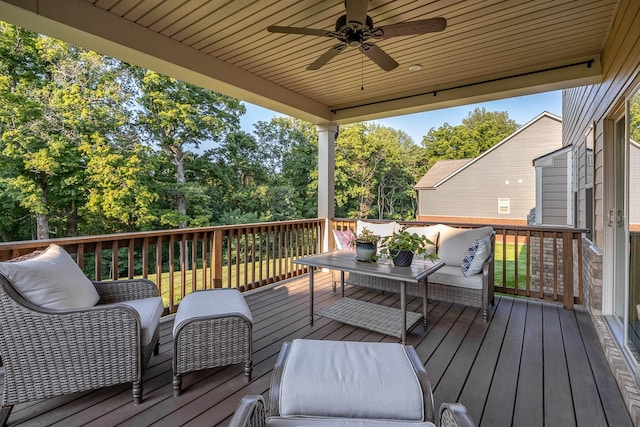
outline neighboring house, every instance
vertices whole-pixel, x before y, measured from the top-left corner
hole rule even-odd
[[[567,146],[533,160],[536,176],[536,192],[535,213],[532,217],[531,224],[562,225],[573,225],[572,208],[569,195],[572,191],[572,147]]]
[[[418,193],[418,220],[442,222],[480,222],[496,224],[526,225],[528,216],[536,204],[536,172],[532,162],[536,158],[562,147],[562,119],[548,112],[544,112],[491,148],[474,159],[438,161],[414,187]]]

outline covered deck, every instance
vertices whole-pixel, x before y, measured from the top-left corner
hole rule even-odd
[[[572,426],[628,426],[632,422],[587,312],[578,307],[568,311],[559,304],[507,296],[497,296],[488,323],[484,322],[479,309],[434,301],[429,302],[428,330],[419,325],[407,336],[407,343],[415,347],[427,370],[434,391],[436,408],[442,402],[458,401],[466,405],[478,426],[541,425]],[[161,326],[160,355],[152,358],[144,379],[143,405],[132,405],[130,384],[18,405],[14,408],[7,425],[104,426],[202,426],[227,425],[241,397],[247,394],[268,394],[271,372],[283,342],[297,338],[357,341],[400,341],[397,339],[316,316],[313,327],[308,322],[308,278],[304,275],[245,293],[254,317],[253,344],[254,369],[252,381],[245,385],[242,365],[207,370],[184,375],[182,396],[174,398],[172,392],[172,316],[168,316]],[[320,308],[341,298],[340,291],[333,293],[330,273],[318,273],[315,277],[315,308]],[[399,306],[399,296],[348,286],[345,293],[351,297],[390,306]],[[421,312],[422,300],[409,298],[408,310]]]

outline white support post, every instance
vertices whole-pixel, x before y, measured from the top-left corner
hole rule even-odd
[[[329,251],[329,235],[330,233],[329,224],[335,213],[334,202],[334,191],[335,183],[334,179],[335,157],[335,141],[338,131],[338,126],[334,124],[317,125],[318,141],[318,218],[325,218],[326,224],[323,239],[323,252]]]

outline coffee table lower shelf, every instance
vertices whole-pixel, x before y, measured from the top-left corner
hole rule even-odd
[[[396,308],[384,306],[368,302],[347,298],[341,298],[340,300],[315,312],[315,314],[350,325],[367,329],[387,335],[402,338],[402,327],[401,310]],[[409,311],[406,312],[407,323],[407,331],[411,330],[422,318],[421,314]]]

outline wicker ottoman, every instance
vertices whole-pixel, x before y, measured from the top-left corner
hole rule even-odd
[[[173,383],[174,397],[181,394],[182,374],[198,370],[230,365],[244,362],[245,366],[244,371],[247,382],[251,380],[252,364],[252,315],[241,293],[234,289],[213,289],[215,290],[198,291],[187,295],[180,304],[175,317],[173,331],[174,342],[173,363]]]

